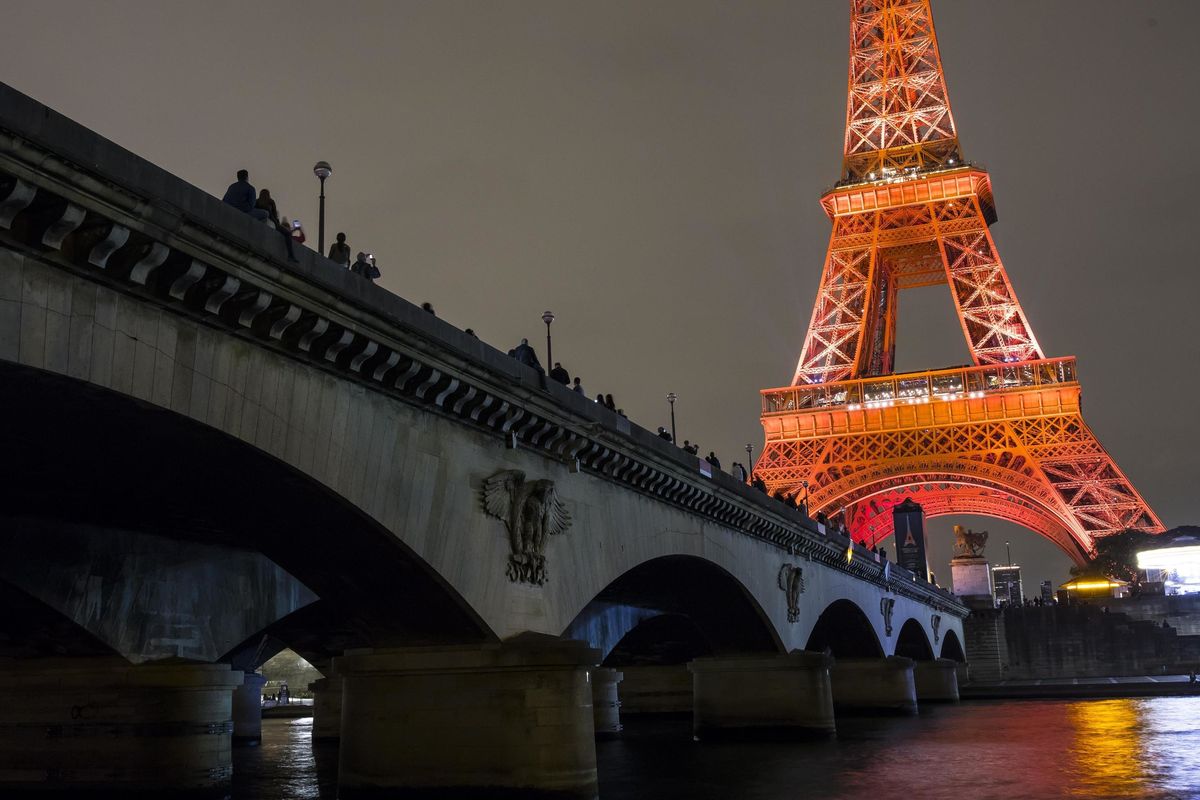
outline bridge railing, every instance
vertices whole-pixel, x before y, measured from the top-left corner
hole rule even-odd
[[[761,390],[763,415],[800,411],[839,408],[852,410],[982,397],[988,394],[1033,388],[1077,383],[1076,357],[1062,357],[1004,364],[954,368],[916,373],[908,373],[846,381]]]

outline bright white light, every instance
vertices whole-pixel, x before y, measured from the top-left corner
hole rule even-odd
[[[1190,594],[1200,592],[1200,545],[1160,548],[1138,552],[1137,557],[1139,569],[1150,571],[1162,571],[1165,589],[1168,594]]]

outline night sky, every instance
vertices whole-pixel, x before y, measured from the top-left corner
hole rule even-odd
[[[745,442],[761,450],[758,390],[790,382],[814,300],[830,228],[817,199],[839,176],[845,108],[848,6],[844,0],[399,2],[39,2],[7,2],[0,32],[0,79],[219,197],[241,166],[277,199],[281,213],[301,219],[315,248],[317,196],[314,161],[331,161],[327,231],[346,231],[352,249],[375,252],[387,287],[507,351],[523,336],[544,349],[543,310],[556,312],[554,353],[590,392],[611,392],[630,417],[649,429],[668,422],[665,394],[676,391],[679,433],[729,462],[745,460]],[[1086,420],[1168,526],[1200,522],[1194,501],[1200,440],[1195,309],[1200,288],[1192,238],[1197,230],[1196,49],[1200,4],[1191,0],[933,0],[941,50],[964,155],[991,171],[1000,220],[992,231],[1019,298],[1047,356],[1078,355]],[[901,296],[898,365],[901,371],[967,363],[968,355],[946,286],[909,291]],[[993,534],[988,555],[999,564],[1008,539],[1030,590],[1042,579],[1065,580],[1068,561],[1055,547],[1023,529],[985,518],[962,519]],[[934,570],[948,583],[952,517],[932,520]]]

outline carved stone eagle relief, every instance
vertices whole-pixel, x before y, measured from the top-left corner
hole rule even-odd
[[[519,470],[503,470],[486,479],[483,484],[483,499],[485,512],[504,521],[509,534],[511,551],[506,575],[510,580],[540,586],[546,582],[545,547],[549,536],[563,533],[571,526],[571,517],[566,507],[558,497],[553,481],[546,479],[526,481],[524,472]]]

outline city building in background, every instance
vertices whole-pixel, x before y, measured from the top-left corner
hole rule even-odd
[[[1020,565],[1006,565],[993,567],[992,571],[995,597],[997,604],[1021,605],[1024,599],[1021,576]]]
[[[1055,599],[1055,589],[1052,581],[1046,580],[1041,582],[1040,587],[1040,596],[1043,603],[1053,603]]]

